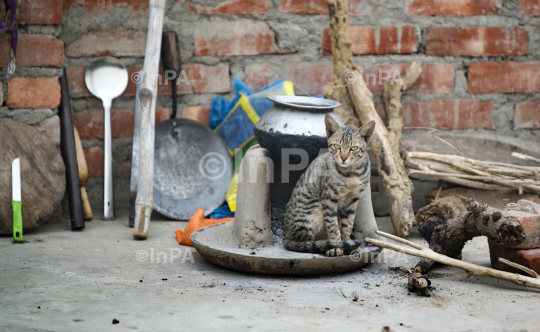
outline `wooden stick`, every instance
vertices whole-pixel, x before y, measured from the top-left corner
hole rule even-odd
[[[454,155],[448,155],[438,154],[427,152],[417,152],[411,151],[406,154],[414,158],[425,159],[430,159],[431,156],[437,156],[437,158],[449,160],[458,160],[462,161],[466,163],[471,163],[472,159]],[[486,161],[474,160],[474,163],[477,164],[495,166],[499,166],[519,169],[532,171],[536,170],[540,170],[540,167],[524,166],[498,162]]]
[[[93,216],[87,193],[86,189],[86,185],[88,181],[88,171],[87,164],[85,159],[84,152],[77,128],[73,126],[74,135],[76,151],[77,159],[79,174],[80,186],[82,207],[83,211],[83,217],[85,221],[92,220]]]
[[[425,248],[420,245],[405,239],[395,236],[391,234],[379,231],[376,231],[376,233],[383,236],[398,242],[408,245],[412,247],[421,250]]]
[[[540,278],[533,278],[516,274],[485,267],[463,261],[439,254],[427,248],[417,249],[413,249],[370,238],[365,238],[365,242],[367,242],[380,247],[393,250],[407,254],[432,260],[444,264],[460,268],[468,272],[469,275],[474,275],[483,276],[505,280],[520,285],[540,289]],[[379,235],[390,238],[388,233],[377,231]]]
[[[522,265],[512,262],[501,257],[498,258],[499,262],[501,262],[505,264],[515,268],[523,271],[529,274],[534,278],[539,278],[539,276],[536,271],[533,270]]]
[[[462,185],[468,187],[477,189],[488,190],[508,190],[509,188],[502,186],[497,185],[487,184],[480,182],[464,179],[459,178],[452,176],[442,176],[437,173],[437,176],[433,175],[433,176],[446,181]],[[421,163],[419,159],[407,158],[406,163],[407,167],[412,168],[418,168],[424,171],[429,172],[428,167]]]
[[[521,159],[526,160],[538,162],[540,162],[540,159],[524,154],[516,152],[512,152],[511,156]]]
[[[153,192],[154,158],[155,112],[157,96],[158,72],[159,67],[163,20],[165,8],[165,0],[150,0],[150,10],[145,58],[143,68],[143,75],[139,94],[141,109],[141,120],[139,166],[138,186],[136,203],[135,204],[135,220],[133,237],[137,239],[146,239],[148,235],[148,231],[151,214],[153,210]]]

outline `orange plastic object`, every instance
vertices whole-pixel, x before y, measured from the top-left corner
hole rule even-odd
[[[198,229],[203,227],[225,222],[233,221],[235,218],[211,219],[204,219],[204,211],[202,208],[198,208],[192,216],[189,221],[184,231],[180,230],[176,230],[175,232],[179,244],[193,246],[193,244],[190,237],[192,232]]]

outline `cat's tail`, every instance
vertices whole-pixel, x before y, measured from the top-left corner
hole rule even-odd
[[[346,241],[332,241],[328,240],[310,241],[300,242],[292,241],[287,239],[283,239],[283,243],[286,249],[293,251],[299,252],[320,253],[326,253],[328,250],[338,248],[345,250],[353,250],[364,245],[364,242],[357,239]]]

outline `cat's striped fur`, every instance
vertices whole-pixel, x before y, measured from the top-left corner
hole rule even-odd
[[[289,250],[303,252],[324,253],[328,256],[342,256],[345,250],[355,250],[360,246],[361,242],[357,240],[351,240],[351,235],[357,203],[363,191],[367,189],[370,177],[370,162],[366,150],[375,126],[375,121],[371,122],[359,129],[347,127],[340,128],[338,124],[330,115],[326,115],[325,120],[329,152],[321,155],[312,162],[298,181],[293,191],[291,198],[286,207],[284,223],[284,246]]]

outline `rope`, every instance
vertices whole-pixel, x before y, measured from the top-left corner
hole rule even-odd
[[[0,15],[0,31],[6,34],[9,47],[9,60],[6,72],[3,78],[0,78],[0,81],[3,81],[9,78],[15,72],[16,66],[16,53],[18,37],[18,26],[17,21],[21,0],[4,0],[6,5],[6,14],[5,18]]]

